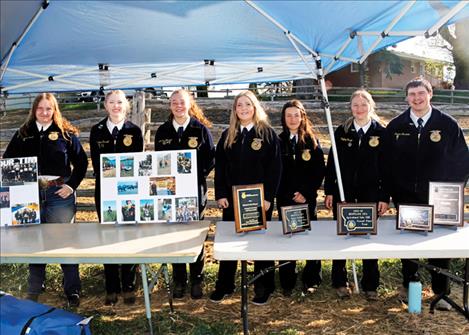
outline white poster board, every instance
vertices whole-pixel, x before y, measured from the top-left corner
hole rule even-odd
[[[198,220],[198,203],[197,158],[195,150],[180,150],[178,151],[167,151],[113,154],[102,154],[100,158],[101,202],[101,223],[109,224],[114,223],[165,222],[184,222]]]
[[[31,224],[40,224],[40,218],[38,178],[37,157],[25,157],[21,158],[12,158],[0,159],[0,226],[13,226]]]

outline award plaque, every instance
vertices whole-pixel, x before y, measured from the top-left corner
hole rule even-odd
[[[402,204],[398,206],[396,229],[401,230],[407,230],[418,231],[433,232],[433,205]]]
[[[352,235],[377,234],[377,210],[376,203],[338,203],[337,208],[337,235]]]
[[[291,234],[305,231],[311,229],[309,214],[309,208],[307,204],[300,205],[296,205],[281,207],[282,217],[282,225],[284,234]]]
[[[251,185],[243,185],[233,186],[233,196],[235,220],[236,232],[238,233],[257,230],[266,229],[266,219],[264,205],[264,193],[263,184],[253,184]]]
[[[434,206],[433,215],[433,222],[435,225],[456,226],[464,226],[464,183],[438,182],[429,182],[429,204]]]

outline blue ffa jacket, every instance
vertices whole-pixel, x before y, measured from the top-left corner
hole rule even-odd
[[[229,129],[224,130],[218,143],[216,151],[215,184],[215,199],[228,198],[231,208],[232,202],[232,186],[263,183],[265,200],[273,203],[279,185],[282,167],[279,139],[272,128],[267,128],[262,138],[259,138],[255,130],[254,126],[248,133],[244,141],[241,141],[241,136],[238,129],[238,136],[233,144],[231,148],[225,149],[224,144]]]
[[[383,137],[385,129],[373,119],[368,130],[363,136],[359,147],[359,137],[353,124],[347,133],[342,125],[335,130],[335,137],[344,191],[345,202],[389,202],[389,196],[383,181],[384,175],[382,164],[383,154]],[[335,204],[340,201],[337,179],[333,157],[334,153],[331,150],[328,156],[327,169],[325,181],[325,195],[333,195]]]
[[[37,124],[33,123],[27,127],[27,136],[23,137],[20,135],[19,130],[15,133],[6,150],[3,156],[5,158],[10,158],[36,156],[38,159],[38,171],[39,175],[45,175],[60,176],[64,178],[67,185],[75,190],[79,185],[85,176],[88,163],[87,156],[79,140],[75,135],[68,133],[69,139],[65,139],[57,125],[54,123],[46,130],[41,135],[36,125]],[[73,165],[73,170],[70,166]]]
[[[155,151],[176,150],[182,150],[195,149],[197,153],[197,168],[199,191],[199,214],[204,210],[207,202],[207,186],[206,179],[208,175],[214,167],[215,163],[215,148],[211,134],[207,127],[201,123],[196,118],[191,117],[188,125],[184,131],[180,140],[177,133],[173,126],[172,121],[168,121],[161,125],[158,129],[155,136]]]
[[[469,175],[469,151],[461,129],[452,117],[432,107],[432,114],[422,130],[420,137],[418,137],[418,131],[410,117],[410,109],[391,120],[386,129],[385,141],[387,181],[391,195],[396,206],[400,203],[428,203],[429,181],[465,182]]]
[[[320,187],[324,178],[325,170],[324,155],[319,143],[315,150],[313,141],[309,136],[305,137],[305,143],[297,143],[293,151],[290,139],[290,132],[283,132],[279,135],[282,160],[282,175],[277,197],[277,207],[293,205],[297,204],[292,200],[295,192],[299,192],[305,197],[310,209],[311,220],[315,218],[316,206],[317,191]]]
[[[99,179],[100,173],[100,154],[111,153],[116,153],[139,152],[143,151],[143,139],[141,129],[136,125],[129,121],[124,122],[122,129],[119,132],[115,142],[112,135],[109,131],[106,124],[108,117],[102,120],[91,128],[90,135],[90,147],[91,157],[94,173],[97,179]]]

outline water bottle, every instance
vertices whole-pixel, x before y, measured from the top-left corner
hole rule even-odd
[[[419,314],[421,313],[422,291],[422,285],[420,281],[412,281],[409,283],[408,294],[408,312],[411,313]]]

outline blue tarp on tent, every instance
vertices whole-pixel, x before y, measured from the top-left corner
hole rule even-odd
[[[443,25],[469,16],[468,1],[149,1],[49,1],[15,48],[10,47],[21,35],[30,19],[41,5],[42,1],[1,1],[1,52],[4,74],[0,85],[9,93],[78,90],[105,88],[129,88],[186,85],[277,81],[309,77],[314,77],[317,72],[314,54],[320,55],[325,73],[336,70],[351,62],[363,62],[370,53],[415,35],[432,34]]]

